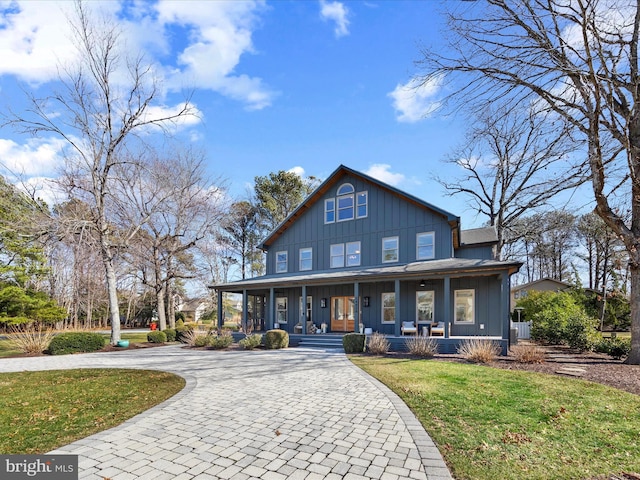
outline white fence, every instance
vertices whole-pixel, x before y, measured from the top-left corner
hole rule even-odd
[[[531,322],[512,322],[512,328],[513,328],[517,329],[518,335],[517,339],[528,339],[530,338],[530,334]]]

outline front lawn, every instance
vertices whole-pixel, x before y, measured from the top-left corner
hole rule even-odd
[[[442,361],[366,356],[350,356],[354,363],[390,387],[410,407],[437,445],[457,480],[518,479],[586,479],[597,475],[621,472],[640,472],[640,397],[632,394],[598,384],[551,375],[505,370],[470,364]]]
[[[84,437],[115,426],[178,393],[185,385],[184,379],[173,374],[158,371],[111,369],[80,369],[70,370],[7,373],[0,373],[0,454],[33,454],[44,453]]]

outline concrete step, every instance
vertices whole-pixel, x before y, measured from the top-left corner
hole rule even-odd
[[[343,348],[342,336],[314,335],[316,336],[310,336],[306,336],[301,338],[298,345],[301,347],[314,348],[325,348],[339,349]]]

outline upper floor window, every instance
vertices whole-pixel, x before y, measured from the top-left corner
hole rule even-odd
[[[467,289],[465,290],[456,290],[454,293],[454,323],[475,323],[475,291],[472,289]]]
[[[335,199],[331,198],[332,199],[326,199],[325,202],[325,223],[334,223],[335,221]]]
[[[359,192],[356,197],[357,198],[356,209],[356,218],[362,218],[367,217],[368,213],[368,192]]]
[[[283,273],[287,272],[288,259],[288,255],[287,251],[279,251],[281,252],[276,252],[276,273]]]
[[[301,248],[299,251],[299,270],[302,271],[308,270],[312,270],[312,261],[313,257],[312,248]]]
[[[356,193],[354,188],[350,183],[346,183],[339,186],[336,192],[336,198],[325,199],[324,222],[325,224],[343,221],[353,220],[355,218],[365,218],[368,214],[368,194],[366,191]]]
[[[361,262],[361,241],[355,242],[350,242],[346,244],[346,250],[347,266],[360,266]]]
[[[354,187],[350,184],[342,184],[337,191],[337,199],[338,221],[352,220],[354,217]]]
[[[330,246],[330,268],[339,268],[344,267],[344,244],[334,244]]]
[[[399,246],[398,248],[399,241],[397,236],[395,237],[389,237],[383,238],[382,243],[382,263],[397,262],[399,258]]]
[[[429,232],[425,233],[418,233],[417,236],[417,243],[416,241],[417,249],[416,256],[417,260],[422,260],[431,259],[435,258],[434,232]]]

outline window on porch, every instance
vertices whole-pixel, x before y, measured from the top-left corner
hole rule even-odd
[[[434,304],[434,291],[417,291],[416,294],[416,319],[418,323],[424,323],[433,321]]]
[[[466,289],[464,290],[458,290],[454,291],[454,323],[461,324],[473,324],[475,321],[475,291],[472,289]]]
[[[394,292],[386,292],[382,294],[382,319],[383,323],[395,323],[395,305],[396,301]]]
[[[287,308],[287,297],[276,297],[276,323],[288,323]]]

